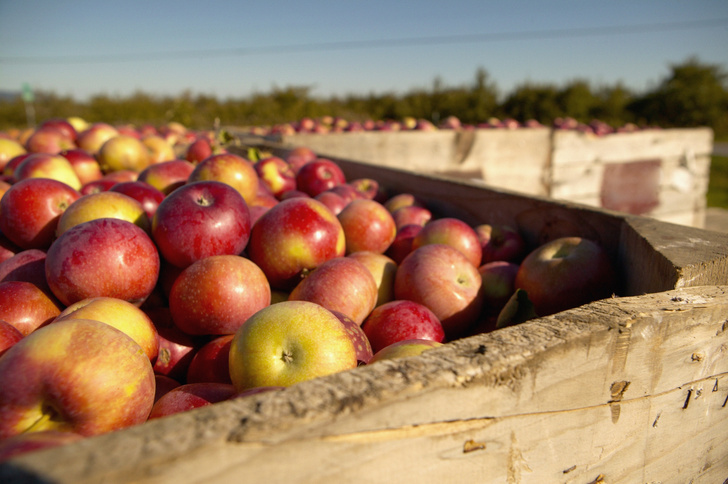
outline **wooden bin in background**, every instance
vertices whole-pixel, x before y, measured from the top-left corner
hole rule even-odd
[[[423,483],[462,482],[509,483],[717,483],[728,478],[728,235],[595,208],[482,187],[476,184],[338,159],[348,178],[372,177],[394,192],[410,192],[427,199],[438,213],[455,215],[471,222],[514,222],[532,244],[566,234],[590,236],[606,246],[623,275],[619,296],[504,329],[455,341],[415,357],[386,361],[294,385],[286,389],[216,404],[68,445],[21,456],[0,465],[0,482],[102,483],[107,482],[169,483],[375,483],[390,482]]]

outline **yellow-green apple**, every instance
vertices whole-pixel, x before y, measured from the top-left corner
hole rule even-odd
[[[311,161],[317,159],[317,154],[310,148],[302,146],[291,149],[285,157],[285,161],[289,163],[295,174],[299,171],[302,166]]]
[[[545,316],[613,295],[616,288],[616,270],[610,258],[601,245],[589,239],[578,237],[562,237],[543,244],[528,254],[521,263],[515,281],[515,287],[525,290],[538,316]]]
[[[440,319],[448,341],[463,335],[470,325],[476,322],[481,312],[483,300],[481,288],[481,277],[477,267],[472,264],[462,252],[447,244],[426,244],[412,251],[400,264],[395,275],[395,298],[417,302],[429,308]]]
[[[165,197],[164,193],[145,182],[136,180],[138,181],[131,181],[115,183],[108,191],[117,192],[126,195],[140,202],[150,222],[153,218],[158,206]]]
[[[374,354],[387,346],[399,341],[415,339],[423,339],[443,342],[445,335],[441,322],[433,312],[424,305],[408,300],[394,300],[375,308],[362,324],[362,328],[370,343]]]
[[[173,389],[181,385],[181,383],[173,379],[168,376],[159,374],[155,374],[155,403],[164,395]]]
[[[380,361],[421,355],[424,351],[444,345],[443,343],[431,340],[421,339],[414,339],[412,340],[405,340],[394,343],[376,352],[370,361],[370,364]]]
[[[70,125],[74,128],[77,133],[81,132],[88,128],[90,125],[86,120],[79,116],[71,116],[66,119]]]
[[[98,155],[99,163],[103,172],[108,173],[123,170],[128,170],[139,173],[147,167],[150,163],[150,156],[147,148],[140,139],[135,138],[131,136],[120,134],[110,138],[99,148]]]
[[[396,237],[397,228],[391,213],[379,202],[368,199],[359,199],[350,201],[337,216],[345,233],[346,241],[346,252],[349,254],[360,251],[370,251],[384,254]]]
[[[377,300],[375,306],[378,306],[394,299],[394,281],[397,268],[397,264],[388,256],[376,252],[366,251],[359,251],[348,255],[347,257],[354,259],[363,264],[371,273],[377,285]]]
[[[27,249],[15,253],[12,257],[0,262],[0,282],[11,281],[19,281],[30,282],[54,299],[46,280],[45,273],[45,265],[46,253],[38,249]]]
[[[229,368],[229,355],[230,347],[234,334],[230,334],[216,337],[201,347],[195,354],[191,361],[187,371],[186,382],[191,383],[210,382],[231,384]]]
[[[159,135],[149,135],[141,138],[142,144],[147,148],[149,155],[149,163],[154,164],[177,159],[172,145],[163,137]]]
[[[102,296],[119,298],[140,306],[154,289],[159,275],[160,259],[156,246],[148,234],[138,226],[128,221],[111,218],[101,218],[82,223],[69,229],[53,242],[46,255],[46,277],[53,294],[66,306],[86,298]]]
[[[338,185],[346,183],[346,179],[344,174],[340,167],[333,161],[325,158],[318,158],[303,165],[296,173],[296,185],[297,189],[302,191],[313,197],[326,190]]]
[[[30,178],[45,178],[54,179],[62,182],[77,190],[81,189],[81,183],[70,162],[62,156],[57,154],[37,153],[33,153],[16,166],[13,172],[14,179],[19,181]]]
[[[414,238],[421,230],[423,226],[418,224],[409,224],[398,228],[395,238],[390,246],[384,253],[399,265],[412,250],[412,242]]]
[[[230,153],[224,153],[210,156],[197,164],[188,178],[188,183],[200,181],[216,181],[225,183],[231,186],[237,190],[247,203],[252,203],[255,199],[258,193],[259,181],[258,175],[253,167],[253,163],[240,156]]]
[[[98,154],[103,144],[111,138],[119,135],[118,130],[110,124],[100,122],[92,124],[84,130],[79,133],[76,142],[78,147],[94,155]]]
[[[45,178],[31,178],[14,183],[4,195],[0,204],[0,230],[8,239],[21,248],[26,249],[48,249],[55,237],[55,230],[61,215],[72,203],[80,198],[81,194],[76,190],[64,183],[56,180]]]
[[[8,349],[22,339],[24,336],[15,326],[4,320],[0,319],[0,356],[2,356],[6,351]]]
[[[525,240],[518,230],[514,226],[502,224],[479,224],[474,227],[482,248],[482,252],[481,265],[493,261],[503,261],[519,263],[526,254],[527,248]]]
[[[308,197],[297,197],[282,201],[270,209],[259,218],[251,230],[250,237],[246,251],[250,259],[258,265],[266,275],[273,289],[290,290],[309,272],[327,260],[344,256],[346,240],[341,224],[333,213],[320,202]]]
[[[357,364],[356,349],[343,323],[330,311],[315,303],[304,301],[286,301],[266,307],[255,314],[242,325],[236,333],[230,346],[230,374],[233,384],[238,391],[264,386],[279,386],[286,387],[304,381],[355,368]]]
[[[383,205],[392,213],[398,209],[403,207],[408,206],[414,205],[422,207],[427,208],[425,202],[418,197],[410,193],[405,192],[394,195],[386,200]]]
[[[138,344],[122,332],[102,322],[80,319],[70,319],[43,327],[26,336],[7,351],[0,360],[0,439],[23,433],[51,430],[71,431],[86,436],[101,434],[145,422],[153,405],[155,382],[151,363]]]
[[[257,161],[254,166],[259,178],[261,184],[267,187],[274,197],[278,198],[285,192],[296,188],[296,181],[295,174],[290,165],[280,157],[270,156]]]
[[[159,345],[157,331],[152,321],[141,309],[126,301],[117,298],[107,297],[95,297],[79,301],[68,306],[53,320],[52,324],[68,319],[88,319],[103,322],[123,332],[133,339],[144,351],[150,361],[154,362],[158,355]]]
[[[8,460],[13,457],[35,451],[59,446],[78,441],[84,438],[79,434],[69,431],[48,430],[44,431],[18,434],[6,439],[0,440],[0,463]]]
[[[98,180],[104,176],[97,160],[90,152],[79,148],[73,148],[75,149],[63,150],[59,154],[68,160],[82,185]]]
[[[468,224],[460,219],[452,217],[445,217],[429,221],[418,233],[412,241],[412,249],[414,250],[425,245],[432,244],[443,244],[451,246],[462,252],[475,268],[481,266],[482,250],[477,234],[474,229]]]
[[[207,340],[187,334],[176,327],[172,321],[169,308],[165,307],[158,307],[145,310],[146,314],[151,318],[158,332],[159,344],[159,352],[153,367],[155,374],[166,376],[180,382],[184,381],[190,364],[197,350],[207,342]]]
[[[503,308],[515,291],[515,280],[519,267],[516,263],[504,261],[494,261],[483,264],[478,268],[481,275],[483,296],[484,312],[489,315],[497,315]]]
[[[172,389],[155,402],[149,416],[149,420],[151,420],[202,407],[230,399],[236,394],[236,389],[232,384],[215,382],[198,382],[184,384]]]
[[[196,166],[190,162],[185,160],[169,160],[147,166],[138,176],[137,180],[145,182],[154,187],[166,195],[185,184]]]
[[[0,138],[0,171],[2,171],[9,160],[19,155],[26,153],[26,150],[22,144],[15,140],[10,139],[6,138]]]
[[[150,221],[141,203],[134,199],[121,193],[110,191],[104,191],[86,195],[73,202],[64,212],[59,219],[56,230],[56,236],[59,237],[69,229],[82,223],[92,220],[103,218],[115,218],[133,223],[148,233],[150,232]]]
[[[60,314],[62,307],[52,298],[32,283],[23,281],[6,281],[0,283],[0,319],[10,323],[25,336],[31,333],[39,328],[48,324]]]
[[[38,127],[25,142],[25,147],[28,152],[35,153],[56,154],[64,150],[76,147],[75,141],[67,136],[67,134],[60,130],[52,127]]]
[[[290,293],[289,300],[296,300],[314,302],[329,310],[339,311],[349,317],[360,325],[375,306],[378,294],[376,283],[370,271],[361,263],[354,259],[345,257],[337,257],[324,262],[308,274]]]
[[[203,258],[194,262],[180,273],[175,280],[169,295],[169,307],[174,324],[186,333],[194,335],[216,335],[233,334],[254,313],[270,304],[271,296],[270,287],[262,270],[254,263],[248,259],[238,255],[216,255]]]
[[[249,209],[245,201],[238,191],[228,184],[217,181],[198,181],[183,185],[170,194],[160,203],[152,220],[152,235],[164,260],[182,269],[196,261],[214,255],[240,255],[248,243],[251,230]]]
[[[361,326],[352,319],[339,311],[333,310],[331,312],[341,321],[350,337],[355,348],[358,365],[362,365],[367,364],[373,355],[372,347],[368,339]]]
[[[414,224],[423,226],[432,220],[432,214],[429,209],[416,205],[409,205],[397,209],[392,212],[392,216],[398,229],[406,225]]]

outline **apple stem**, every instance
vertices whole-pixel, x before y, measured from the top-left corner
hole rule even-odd
[[[58,421],[60,416],[59,412],[52,406],[48,404],[44,403],[41,409],[42,414],[36,421],[21,433],[28,433],[38,431],[46,430],[50,427],[48,424],[54,421]]]

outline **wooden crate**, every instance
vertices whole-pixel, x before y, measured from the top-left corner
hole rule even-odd
[[[515,221],[530,241],[544,241],[566,233],[587,235],[604,243],[621,270],[621,295],[512,327],[458,340],[415,357],[386,361],[295,385],[284,390],[221,403],[56,448],[19,456],[0,466],[0,482],[102,483],[107,482],[166,483],[252,482],[283,483],[479,482],[492,483],[716,483],[728,478],[728,235],[585,206],[482,187],[473,183],[338,160],[349,179],[371,176],[395,191],[407,191],[428,199],[440,214],[454,214],[472,222]]]
[[[549,128],[525,128],[514,130],[495,129],[388,132],[365,132],[285,135],[276,140],[282,144],[307,146],[324,155],[415,171],[477,179],[489,186],[513,190],[530,195],[544,196],[656,218],[660,220],[703,228],[705,221],[706,197],[713,139],[712,130],[708,128],[649,130],[600,136],[569,130],[553,130]]]

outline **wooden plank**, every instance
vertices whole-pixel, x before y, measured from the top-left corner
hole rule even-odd
[[[468,338],[432,350],[419,357],[393,360],[298,384],[283,391],[225,402],[58,448],[18,457],[0,467],[2,482],[32,476],[60,483],[137,482],[237,482],[242,479],[275,483],[337,482],[593,482],[601,475],[606,482],[714,482],[728,471],[728,375],[727,286],[692,288],[603,301],[492,333]]]

